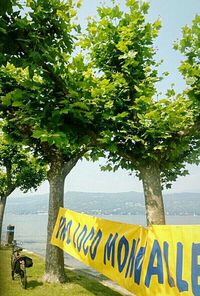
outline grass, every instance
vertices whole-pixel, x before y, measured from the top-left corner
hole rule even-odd
[[[16,277],[14,281],[11,278],[10,262],[10,258],[11,250],[7,248],[0,248],[0,296],[58,296],[67,296],[65,295],[74,296],[120,296],[124,295],[107,287],[106,287],[96,280],[89,276],[87,276],[80,272],[75,272],[67,270],[66,271],[69,281],[68,283],[62,284],[50,284],[42,282],[42,277],[44,273],[44,260],[36,255],[32,255],[26,254],[33,259],[34,266],[27,269],[28,283],[27,290],[22,289],[20,283],[19,278]]]

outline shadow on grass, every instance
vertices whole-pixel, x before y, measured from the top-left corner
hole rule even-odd
[[[81,272],[79,271],[70,271],[68,269],[66,273],[69,281],[70,283],[76,284],[83,287],[85,289],[92,293],[92,295],[101,296],[103,295],[108,296],[122,296],[122,294],[118,292],[111,289],[112,288],[107,287],[100,283],[100,279],[96,278],[94,280],[93,276],[89,275],[81,274]]]
[[[33,289],[39,286],[42,286],[43,284],[44,283],[35,280],[32,280],[28,281],[27,285],[27,289]]]

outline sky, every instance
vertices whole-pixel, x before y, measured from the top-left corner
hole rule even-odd
[[[162,24],[162,29],[160,30],[160,34],[155,43],[157,50],[157,60],[163,59],[164,61],[160,69],[161,72],[167,71],[171,74],[158,86],[159,91],[165,92],[165,91],[173,82],[175,85],[175,89],[180,92],[185,86],[182,78],[178,71],[178,67],[183,57],[173,49],[173,42],[181,37],[181,28],[186,24],[190,25],[196,14],[200,14],[200,0],[150,0],[150,8],[148,18],[148,20],[153,21],[160,17]],[[114,192],[143,191],[142,184],[135,175],[130,175],[128,171],[123,170],[119,170],[115,173],[111,172],[102,172],[100,169],[100,164],[106,163],[104,159],[99,162],[88,162],[84,160],[78,162],[78,163],[66,178],[65,191],[98,192]],[[200,192],[200,167],[194,166],[188,166],[190,174],[185,177],[181,177],[175,182],[170,190],[167,190],[167,193],[178,192]],[[96,8],[100,3],[102,1],[88,0],[83,0],[83,4],[79,12],[79,20],[83,27],[85,27],[87,16],[95,16]],[[37,191],[37,194],[48,193],[48,183],[44,182]],[[119,0],[121,7],[125,7],[125,0]],[[15,191],[14,195],[19,195],[19,191]],[[107,0],[104,2],[108,3],[111,2]]]

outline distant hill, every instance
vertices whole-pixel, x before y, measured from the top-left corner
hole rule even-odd
[[[134,214],[145,214],[145,209],[143,193],[137,192],[109,193],[97,193],[75,192],[67,192],[65,195],[65,207],[69,209],[94,215],[103,214],[119,214],[123,215]],[[175,194],[168,194],[164,195],[165,211],[167,215],[200,215],[200,193],[177,193]],[[27,196],[22,196],[8,199],[6,210],[7,212],[17,214],[31,214],[46,213],[48,210],[48,193],[43,195]]]

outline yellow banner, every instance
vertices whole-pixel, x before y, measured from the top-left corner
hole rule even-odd
[[[191,295],[200,296],[200,226],[152,226],[147,229],[141,226],[111,221],[83,214],[60,208],[56,224],[53,231],[51,243],[59,247],[72,256],[98,271],[116,282],[121,286],[132,292],[136,295],[141,296]]]

